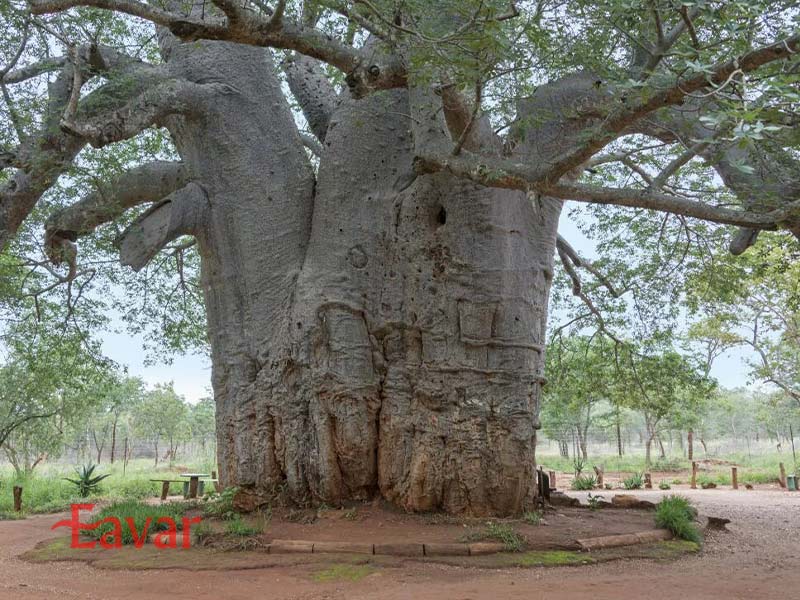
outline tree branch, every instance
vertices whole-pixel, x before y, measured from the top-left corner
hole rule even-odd
[[[611,110],[603,120],[602,126],[578,146],[558,157],[551,164],[541,168],[540,179],[555,182],[568,172],[582,164],[641,118],[655,111],[669,106],[682,104],[690,94],[706,88],[719,86],[728,80],[735,71],[745,73],[753,71],[768,63],[789,58],[800,49],[800,34],[796,34],[747,53],[739,57],[714,65],[704,72],[674,83],[665,89],[648,94],[645,99],[638,102],[628,102],[623,100],[623,105],[616,109]]]
[[[207,194],[201,186],[195,183],[189,183],[160,202],[140,217],[116,240],[115,244],[119,250],[121,263],[139,271],[166,245],[182,235],[192,235],[198,232],[204,223],[209,208]]]
[[[800,201],[792,202],[784,208],[761,213],[717,207],[677,196],[659,192],[630,188],[612,188],[592,186],[581,184],[543,184],[536,169],[519,163],[501,159],[489,160],[485,157],[471,158],[460,156],[443,156],[440,152],[438,156],[432,154],[418,155],[413,163],[418,174],[445,172],[468,179],[485,186],[537,192],[543,195],[567,200],[655,210],[726,224],[770,230],[800,227]]]
[[[213,0],[227,16],[227,22],[197,19],[168,11],[134,0],[32,0],[31,10],[35,15],[58,12],[81,6],[88,6],[125,13],[142,18],[167,28],[175,35],[185,41],[204,39],[227,41],[253,45],[292,50],[333,65],[347,75],[348,84],[356,97],[364,96],[374,90],[404,87],[407,81],[406,65],[400,56],[389,54],[378,60],[371,52],[363,51],[339,42],[321,31],[287,19],[278,10],[269,18],[247,10],[231,0]]]
[[[286,60],[283,64],[290,90],[299,104],[312,132],[320,141],[324,142],[330,119],[339,102],[337,94],[335,89],[326,76],[318,61],[303,55],[294,55]]]
[[[73,243],[81,236],[88,234],[101,224],[112,221],[123,214],[127,209],[141,204],[160,200],[188,183],[188,174],[183,164],[179,162],[169,162],[157,161],[142,165],[123,173],[112,182],[103,185],[78,202],[57,212],[47,219],[45,226],[45,249],[51,261],[57,265],[64,261],[70,262],[73,269],[76,250]]]

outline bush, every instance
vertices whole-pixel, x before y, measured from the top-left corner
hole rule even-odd
[[[635,473],[623,480],[623,487],[628,490],[639,489],[643,488],[644,482],[644,477],[643,473]]]
[[[94,473],[97,466],[93,464],[83,465],[82,469],[75,468],[77,479],[67,478],[63,478],[76,486],[78,495],[82,498],[86,498],[92,494],[98,493],[100,489],[99,483],[110,476],[110,474],[96,475]]]
[[[590,490],[594,489],[596,482],[595,477],[589,475],[585,476],[579,475],[574,478],[571,485],[572,489],[581,491]]]
[[[671,487],[669,483],[665,481],[661,481],[659,484],[659,489],[663,490],[667,490],[671,489]]]
[[[148,535],[168,528],[167,523],[158,523],[158,517],[169,517],[174,519],[178,530],[182,529],[182,518],[186,507],[181,504],[173,503],[158,505],[151,505],[140,502],[128,501],[114,503],[100,511],[94,520],[98,521],[111,517],[116,517],[122,525],[121,534],[123,544],[130,544],[134,543],[133,535],[126,521],[127,518],[132,518],[137,532],[141,535],[147,519],[151,519],[147,532]],[[92,537],[99,539],[105,533],[113,530],[112,523],[107,523],[87,533]]]
[[[664,498],[656,507],[655,520],[657,526],[669,530],[678,538],[702,544],[702,534],[694,523],[696,512],[687,498],[677,495],[672,495]]]

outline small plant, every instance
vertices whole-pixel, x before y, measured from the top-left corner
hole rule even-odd
[[[662,490],[667,490],[671,489],[671,488],[670,484],[666,481],[662,480],[659,484],[659,489]]]
[[[572,489],[581,491],[590,490],[594,489],[596,482],[595,477],[589,475],[585,476],[579,475],[574,478],[571,485]]]
[[[605,483],[604,486],[605,489],[608,490],[612,490],[613,488],[612,484],[610,483]]]
[[[525,545],[525,539],[509,525],[505,523],[487,522],[486,526],[483,530],[470,532],[461,537],[461,542],[473,542],[487,540],[495,540],[503,544],[507,551],[516,552],[521,551]]]
[[[90,464],[84,465],[81,469],[75,468],[77,479],[63,478],[75,485],[78,489],[78,494],[81,498],[85,498],[99,490],[99,483],[103,480],[110,476],[110,474],[99,475],[95,476],[94,473],[97,465]]]
[[[226,523],[226,532],[231,535],[243,537],[247,537],[261,534],[264,531],[262,527],[250,525],[243,520],[238,514],[236,517]]]
[[[702,544],[702,534],[694,523],[697,512],[687,498],[677,495],[672,495],[664,498],[656,507],[655,520],[657,526],[670,530],[678,538]]]
[[[603,496],[598,494],[597,495],[593,495],[589,492],[587,499],[590,510],[594,511],[600,508],[600,502],[603,500]]]
[[[357,519],[358,515],[356,508],[352,508],[344,512],[343,517],[345,520],[354,521]]]
[[[209,524],[205,522],[201,522],[193,527],[192,531],[198,543],[202,545],[203,544],[212,537],[214,533],[213,530]]]
[[[573,465],[575,477],[580,477],[586,465],[585,461],[581,457],[577,457],[573,459]]]
[[[522,520],[528,524],[537,526],[541,524],[542,520],[542,513],[538,511],[530,511],[523,514]]]
[[[676,478],[671,481],[672,485],[678,485],[682,484],[682,480],[678,478]]]
[[[641,489],[644,484],[644,477],[643,473],[635,473],[623,480],[623,487],[628,490]]]
[[[207,516],[211,516],[219,518],[223,520],[234,520],[238,515],[233,506],[233,501],[238,491],[238,487],[230,487],[225,489],[218,495],[211,497],[206,503],[204,507],[204,511]]]

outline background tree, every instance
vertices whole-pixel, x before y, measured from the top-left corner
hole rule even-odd
[[[645,446],[646,450],[645,461],[646,468],[650,469],[652,444],[667,424],[682,426],[686,416],[697,413],[700,405],[705,397],[713,391],[716,383],[706,377],[684,357],[673,350],[668,349],[658,353],[651,351],[647,353],[626,352],[620,377],[628,391],[626,398],[629,407],[640,412],[644,417],[646,432]]]
[[[564,200],[593,204],[627,232],[616,242],[643,241],[626,259],[658,254],[660,239],[705,232],[738,255],[754,243],[761,230],[798,231],[791,123],[795,117],[794,73],[800,42],[794,25],[795,3],[769,1],[678,3],[670,1],[526,2],[473,0],[341,2],[294,1],[158,5],[129,0],[33,0],[32,7],[3,4],[4,100],[0,241],[15,262],[40,275],[73,311],[77,296],[64,290],[101,288],[111,280],[132,286],[127,303],[156,299],[155,305],[134,307],[174,347],[201,339],[197,317],[202,293],[211,348],[221,482],[240,487],[240,504],[253,507],[281,487],[296,501],[341,502],[380,495],[406,509],[505,514],[522,510],[534,497],[534,445],[555,249],[588,318],[605,319],[582,285],[582,277],[621,293],[556,233]],[[145,273],[139,280],[102,267],[115,246],[125,264]],[[277,71],[278,63],[304,116],[299,130]],[[663,295],[649,305],[654,321],[676,310]],[[634,286],[629,292],[640,309],[657,294]],[[40,254],[37,229],[44,222],[48,264]],[[608,261],[616,273],[625,274],[623,262]],[[658,277],[657,269],[642,268],[638,275]]]
[[[155,388],[145,393],[143,398],[135,408],[134,417],[135,427],[138,435],[144,439],[149,439],[153,445],[155,458],[154,463],[157,468],[159,460],[159,444],[166,440],[168,447],[166,455],[171,465],[175,461],[178,444],[186,439],[189,433],[188,410],[185,401],[175,393],[171,383],[167,385],[156,385]]]

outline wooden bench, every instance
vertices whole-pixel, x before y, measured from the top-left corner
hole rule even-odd
[[[206,482],[213,483],[217,492],[220,491],[218,483],[219,479],[199,479],[197,483],[197,487],[192,491],[191,482],[186,480],[156,479],[150,479],[150,481],[162,483],[161,497],[160,498],[163,502],[168,496],[171,483],[178,483],[183,484],[183,494],[185,498],[196,498],[198,494],[202,496],[204,492],[204,483]],[[195,495],[191,495],[193,491]]]
[[[150,481],[156,482],[160,482],[162,485],[161,497],[160,498],[163,502],[168,497],[169,491],[170,483],[181,483],[188,484],[188,482],[181,480],[159,479],[151,479]]]

